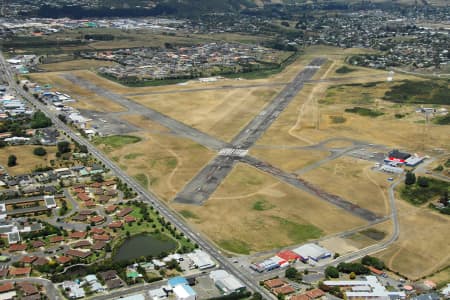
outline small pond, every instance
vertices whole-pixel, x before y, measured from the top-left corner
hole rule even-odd
[[[123,243],[114,251],[113,261],[132,260],[143,256],[147,256],[151,255],[156,257],[163,252],[171,252],[177,248],[177,243],[168,237],[161,235],[144,234],[140,234],[131,237],[123,241]]]

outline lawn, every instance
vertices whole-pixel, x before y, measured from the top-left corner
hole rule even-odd
[[[134,144],[139,142],[143,139],[137,136],[125,135],[113,135],[115,136],[99,137],[95,138],[93,142],[96,146],[103,146],[105,150],[105,151],[109,152],[113,150],[114,149],[119,149],[125,146],[130,144]]]
[[[450,100],[448,96],[450,93],[449,82],[444,80],[438,81],[440,80],[414,81],[406,80],[394,86],[388,91],[384,95],[383,99],[394,102],[399,103],[429,104],[439,104],[450,105]]]
[[[19,175],[29,173],[37,167],[41,167],[50,166],[50,161],[55,159],[55,154],[57,151],[55,146],[48,147],[44,147],[47,153],[45,156],[37,156],[33,154],[33,150],[38,146],[26,145],[19,146],[10,146],[2,148],[0,152],[0,164],[7,169],[9,175]],[[17,165],[13,167],[7,167],[8,158],[10,154],[14,154],[17,158]]]

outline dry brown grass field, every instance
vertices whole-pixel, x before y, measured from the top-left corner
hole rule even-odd
[[[33,154],[33,150],[39,146],[25,145],[20,146],[10,146],[2,148],[0,152],[0,163],[8,172],[11,176],[26,174],[30,172],[37,167],[41,166],[44,167],[50,165],[50,160],[55,159],[56,147],[44,147],[48,153],[44,156],[37,156]],[[14,154],[17,158],[17,165],[13,167],[7,167],[8,158],[10,154]]]
[[[43,64],[39,65],[39,68],[45,71],[50,72],[68,71],[79,70],[83,70],[85,69],[90,70],[98,68],[104,66],[111,66],[116,64],[114,62],[95,60],[81,59],[73,60],[53,63]]]
[[[224,140],[229,141],[279,92],[280,88],[266,88],[233,89],[218,90],[172,94],[168,95],[164,94],[154,95],[129,97],[135,101],[156,110],[193,127]]]
[[[45,73],[35,73],[29,75],[31,79],[43,85],[46,84],[52,84],[53,89],[67,94],[74,98],[77,101],[70,105],[76,108],[94,110],[104,112],[116,112],[123,111],[126,109],[118,104],[106,98],[97,95],[91,91],[74,84],[67,79],[63,78],[64,72],[49,72]]]
[[[387,179],[389,175],[379,172],[372,171],[373,163],[363,160],[347,157],[342,157],[325,164],[316,169],[310,171],[301,177],[330,193],[338,195],[351,202],[376,213],[383,216],[388,214],[389,210],[388,198],[387,193],[388,183]]]
[[[446,216],[425,207],[416,207],[402,200],[397,200],[397,204],[399,212],[400,230],[400,236],[398,240],[386,250],[377,254],[386,263],[389,268],[399,272],[411,279],[418,279],[434,272],[450,264],[450,245],[446,236],[450,227],[450,218]]]
[[[213,154],[207,149],[189,140],[168,135],[146,133],[135,134],[143,139],[136,143],[126,145],[112,149],[103,145],[99,145],[99,149],[106,150],[108,156],[114,160],[123,169],[131,176],[135,177],[142,185],[155,193],[166,201],[171,200],[182,187],[212,158]],[[140,119],[136,119],[136,124]]]
[[[184,216],[216,243],[227,251],[245,253],[272,249],[300,243],[312,238],[311,233],[321,233],[320,236],[338,232],[363,225],[364,221],[346,212],[308,194],[278,181],[272,177],[246,165],[238,164],[219,188],[203,206],[173,205]],[[320,219],[319,215],[327,217]]]

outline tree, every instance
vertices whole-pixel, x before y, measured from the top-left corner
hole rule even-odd
[[[429,186],[429,183],[428,178],[424,177],[419,177],[417,181],[417,183],[420,187],[425,188]]]
[[[30,127],[34,129],[39,128],[43,128],[48,127],[52,125],[52,123],[51,119],[46,116],[43,112],[39,111],[38,111],[34,113],[31,119]]]
[[[61,141],[63,142],[58,142],[57,144],[58,152],[62,153],[61,154],[70,152],[71,151],[70,148],[70,143],[67,141]]]
[[[412,185],[416,182],[416,178],[415,174],[410,171],[407,171],[405,179],[405,184],[408,185]]]
[[[380,270],[384,269],[385,267],[384,262],[375,257],[373,257],[366,255],[368,256],[364,256],[361,261],[363,265],[372,266]]]
[[[442,205],[447,206],[449,205],[449,196],[448,191],[444,191],[439,200],[439,201]]]
[[[286,269],[285,273],[285,277],[291,279],[297,278],[296,277],[298,273],[297,269],[296,269],[292,267],[288,267],[290,268]]]
[[[37,156],[45,156],[47,153],[45,149],[46,148],[40,147],[38,147],[33,150],[33,154]]]
[[[252,298],[250,299],[255,300],[261,300],[263,299],[261,294],[257,292],[255,292],[252,296]]]
[[[339,276],[339,272],[337,268],[333,266],[328,266],[325,270],[325,276],[331,278],[338,278]]]
[[[12,167],[17,165],[17,157],[14,155],[9,155],[8,160],[8,164],[7,162],[8,167]]]
[[[350,279],[353,280],[356,278],[356,274],[353,272],[351,272],[349,276]]]

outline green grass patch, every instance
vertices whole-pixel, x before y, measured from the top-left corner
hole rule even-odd
[[[124,159],[131,160],[144,155],[143,153],[130,153],[126,155],[125,154]]]
[[[345,74],[350,73],[356,71],[356,69],[350,68],[346,66],[343,66],[341,67],[337,69],[336,69],[335,73],[340,74]]]
[[[310,224],[301,224],[282,218],[276,216],[272,216],[273,219],[279,222],[280,226],[280,231],[286,232],[291,240],[295,243],[301,243],[309,240],[318,238],[322,236],[323,232],[322,230]]]
[[[342,116],[330,116],[331,122],[334,124],[341,124],[346,122],[346,118]]]
[[[191,211],[187,210],[182,210],[178,212],[185,218],[188,219],[198,219],[198,216]]]
[[[434,118],[433,118],[432,122],[435,124],[440,125],[449,125],[450,123],[450,114],[443,116],[438,116]]]
[[[274,205],[269,202],[263,197],[259,197],[259,199],[253,203],[252,208],[253,210],[262,211],[269,210],[275,207],[275,205]]]
[[[428,182],[428,186],[424,187],[420,186],[417,182],[412,185],[404,185],[400,192],[402,198],[414,205],[421,205],[441,195],[446,191],[450,192],[450,183],[440,180],[433,178],[426,177]]]
[[[95,138],[93,142],[94,142],[95,145],[99,145],[103,144],[112,148],[117,149],[129,144],[131,144],[139,142],[142,140],[140,137],[127,135],[116,135],[112,136],[102,137]]]
[[[228,240],[222,240],[218,242],[218,245],[223,249],[230,252],[240,254],[250,254],[251,248],[250,250],[250,246],[246,243],[242,241],[235,239],[232,239]]]
[[[355,107],[351,108],[345,109],[345,112],[350,113],[354,113],[362,116],[377,117],[382,115],[385,113],[367,108],[359,107]]]
[[[437,80],[415,81],[405,80],[400,84],[393,86],[390,90],[386,92],[383,98],[385,100],[398,103],[429,104],[439,104],[450,105],[450,99],[448,96],[450,93],[449,84],[449,80]]]
[[[166,165],[170,168],[175,168],[177,166],[177,162],[178,163],[176,158],[169,158],[166,163],[168,164]]]
[[[147,175],[140,173],[141,174],[137,174],[133,176],[139,184],[145,188],[148,188],[148,185],[149,183]]]

